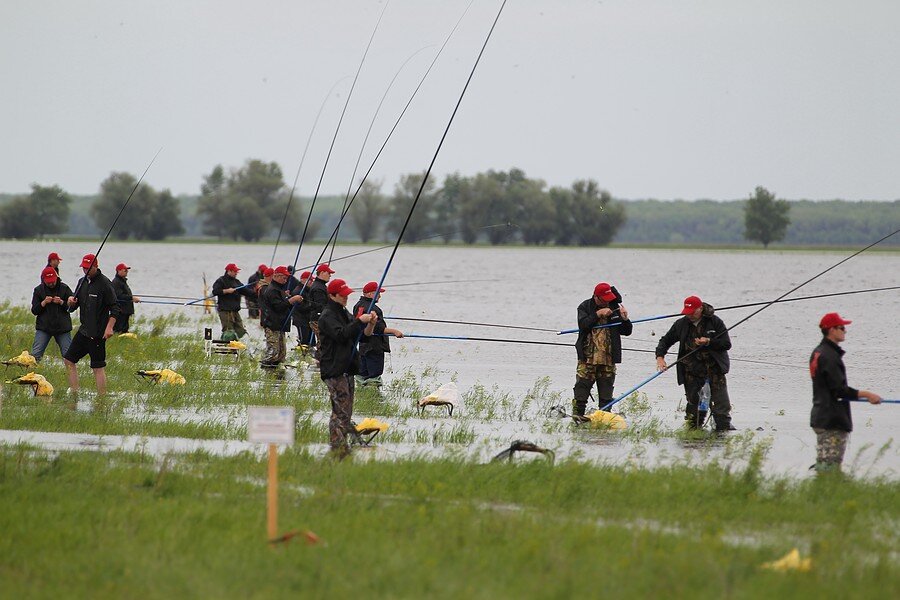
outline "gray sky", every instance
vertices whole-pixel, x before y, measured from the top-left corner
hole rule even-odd
[[[620,198],[742,198],[760,184],[784,198],[900,199],[900,3],[895,0],[657,0],[509,0],[434,169],[437,175],[519,167],[553,185],[568,185],[578,178],[593,178]],[[163,150],[146,179],[152,186],[193,195],[214,165],[239,166],[247,157],[278,162],[292,182],[319,105],[337,79],[354,73],[384,2],[340,0],[302,1],[37,1],[4,1],[0,7],[0,132],[0,192],[24,192],[31,183],[58,184],[72,193],[93,193],[113,169],[140,174],[160,146]],[[322,186],[325,193],[345,192],[363,139],[382,93],[401,64],[415,51],[432,44],[407,64],[388,95],[362,158],[364,171],[444,38],[469,1],[391,0],[362,71]],[[500,2],[476,0],[374,170],[389,192],[400,174],[426,168]],[[313,193],[351,80],[347,78],[327,104],[300,176],[299,193]]]

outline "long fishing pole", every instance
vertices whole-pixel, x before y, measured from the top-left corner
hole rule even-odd
[[[475,322],[446,320],[422,318],[416,318],[392,316],[387,316],[386,319],[401,321],[423,322],[462,325],[466,325],[507,329],[546,332],[553,332],[553,329],[540,328],[521,326]],[[567,346],[571,348],[571,344],[559,344]],[[392,289],[399,286],[391,286]]]
[[[295,271],[306,235],[308,231],[310,221],[332,153],[345,115],[351,98],[359,77],[360,73],[385,12],[389,4],[389,0],[385,4],[378,18],[359,64],[333,136],[316,188],[298,246],[295,258],[292,264]]]
[[[324,108],[335,89],[342,81],[349,78],[348,75],[337,80],[328,91],[319,108],[305,145],[291,190],[275,244],[270,265],[274,265],[277,250],[289,212],[299,178],[307,153],[309,146]]]
[[[716,311],[746,308],[777,303],[783,303],[816,299],[838,296],[894,290],[900,289],[900,286],[887,287],[848,291],[808,296],[769,301],[756,302],[715,308]],[[670,314],[629,320],[633,323],[645,322],[683,316],[681,312]],[[617,326],[621,322],[617,322],[594,326],[595,329]],[[556,333],[560,335],[579,332],[579,329],[573,329],[562,330]]]
[[[377,289],[381,288],[389,271],[404,234],[411,220],[414,211],[427,183],[431,172],[449,132],[451,126],[473,77],[506,4],[507,0],[503,1],[488,32],[454,108],[429,165],[423,175],[421,184],[411,206],[385,268],[378,283]],[[371,311],[379,294],[375,293],[369,305],[369,311]]]
[[[367,130],[349,181],[348,188],[343,203],[341,211],[342,214],[346,211],[353,184],[362,156],[375,122],[387,96],[395,82],[405,66],[417,55],[428,48],[433,47],[432,44],[421,48],[413,53],[403,62],[386,88],[374,113]],[[340,221],[336,228],[329,256],[329,263],[331,262],[339,234]]]
[[[149,170],[162,150],[162,146],[154,156],[133,187],[126,200],[118,212],[112,223],[107,230],[105,235],[98,249],[94,254],[94,260],[92,264],[99,264],[98,260],[99,256],[113,229]],[[72,295],[77,297],[79,289],[85,278],[80,278]]]
[[[845,258],[824,270],[798,285],[774,300],[769,302],[731,326],[726,328],[712,339],[717,338],[742,324],[772,305],[818,278],[867,250],[896,234],[900,233],[900,229],[898,229]],[[600,409],[605,411],[626,397],[676,365],[699,351],[703,346],[698,346],[661,370],[649,377],[639,384],[613,400]]]

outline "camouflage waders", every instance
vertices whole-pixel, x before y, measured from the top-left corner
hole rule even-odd
[[[349,446],[347,440],[347,436],[356,432],[351,422],[354,394],[354,377],[345,374],[338,377],[323,380],[330,394],[332,410],[329,422],[330,446],[333,451],[349,452]]]
[[[612,400],[616,371],[615,365],[589,364],[583,361],[579,361],[576,370],[576,382],[573,389],[574,395],[572,411],[574,415],[584,416],[591,389],[596,382],[599,406],[601,409]]]
[[[265,353],[261,362],[264,365],[277,365],[284,361],[286,354],[286,349],[285,332],[264,328],[264,334],[266,345]]]
[[[817,471],[825,471],[840,470],[843,459],[846,449],[849,437],[849,432],[841,430],[830,430],[818,428],[813,428],[817,438],[817,454],[815,467]]]

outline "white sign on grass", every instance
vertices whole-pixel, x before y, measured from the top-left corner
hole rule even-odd
[[[254,443],[292,445],[294,441],[295,422],[294,407],[265,407],[251,406],[248,410],[248,441]]]

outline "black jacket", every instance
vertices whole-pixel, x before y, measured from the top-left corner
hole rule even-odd
[[[378,318],[372,336],[364,336],[360,339],[359,348],[359,355],[365,355],[380,353],[390,353],[390,346],[389,342],[390,336],[383,335],[387,325],[384,320],[381,308],[376,303],[371,309],[377,314]],[[353,308],[352,316],[357,316],[363,313],[370,312],[369,307],[373,299],[362,296],[358,301]]]
[[[98,270],[94,278],[83,277],[75,288],[79,291],[76,297],[78,301],[77,307],[80,311],[80,326],[78,332],[93,339],[102,338],[110,317],[119,318],[121,313],[111,281]]]
[[[133,295],[127,282],[127,278],[124,278],[117,274],[113,279],[111,283],[115,292],[120,309],[122,315],[130,315],[134,314],[134,308]]]
[[[263,275],[258,271],[249,276],[247,284],[248,288],[255,293],[247,296],[247,303],[249,308],[257,308],[261,295],[258,289],[258,283],[263,280]]]
[[[721,319],[714,314],[714,307],[704,302],[700,322],[700,337],[708,337],[711,343],[697,351],[696,356],[705,353],[713,359],[723,374],[728,374],[730,367],[730,362],[727,351],[731,349],[731,341],[726,327]],[[678,356],[679,360],[689,352],[688,347],[692,342],[695,332],[689,316],[684,316],[675,321],[667,333],[660,338],[655,353],[656,357],[664,357],[669,348],[677,342],[679,343]],[[676,364],[677,382],[683,385],[686,368],[685,362],[681,361]]]
[[[51,288],[43,282],[34,288],[31,311],[36,317],[36,330],[42,331],[52,335],[55,335],[71,331],[73,327],[71,317],[66,305],[68,298],[72,295],[72,291],[65,283],[58,281],[55,287]],[[59,296],[64,304],[49,303],[45,306],[41,306],[42,301],[49,296]]]
[[[858,398],[858,390],[848,386],[845,368],[842,358],[845,351],[832,341],[823,338],[822,342],[815,348],[810,358],[810,372],[813,388],[813,404],[810,421],[811,427],[832,430],[852,431],[852,423],[850,403],[848,399]]]
[[[291,304],[287,300],[285,287],[272,280],[264,289],[259,301],[261,312],[261,323],[263,327],[276,331],[290,331],[291,321],[289,317],[291,309]]]
[[[316,278],[308,288],[307,293],[303,295],[310,301],[309,318],[310,322],[318,320],[320,314],[329,301],[326,282]]]
[[[220,311],[239,311],[241,308],[241,295],[256,301],[256,294],[250,287],[241,287],[244,285],[236,278],[230,276],[226,273],[215,281],[212,290],[212,294],[217,297],[217,309]],[[228,288],[242,288],[231,294],[224,294],[223,290]]]
[[[577,314],[579,332],[576,347],[578,361],[585,361],[585,344],[595,325],[600,324],[596,311],[603,307],[596,304],[593,296],[578,305]],[[621,341],[621,335],[628,336],[633,332],[633,325],[630,320],[623,320],[616,311],[609,320],[610,323],[617,322],[621,323],[620,325],[609,327],[611,352],[614,363],[621,363],[622,350]],[[617,311],[619,306],[619,301],[615,300],[607,304],[612,310]]]
[[[318,319],[320,356],[320,373],[323,380],[345,375],[353,375],[358,372],[358,368],[354,350],[361,333],[365,327],[361,321],[352,317],[346,308],[329,298]]]

